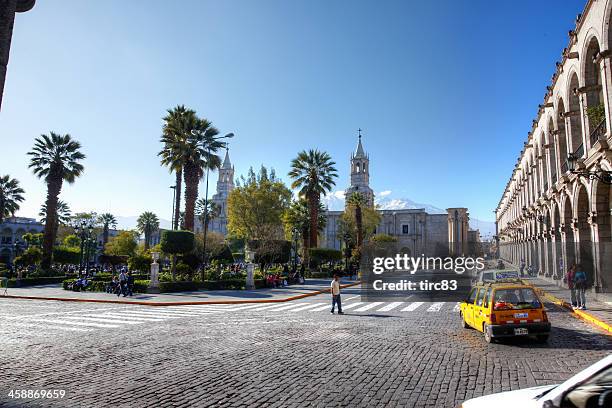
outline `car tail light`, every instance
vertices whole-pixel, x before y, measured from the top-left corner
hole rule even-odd
[[[496,323],[496,315],[497,314],[493,313],[491,315],[491,323]]]
[[[546,311],[543,310],[542,313],[542,317],[544,322],[547,322],[548,320]]]

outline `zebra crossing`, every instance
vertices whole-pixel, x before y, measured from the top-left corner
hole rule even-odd
[[[295,315],[302,313],[329,313],[331,303],[318,298],[313,301],[219,305],[185,305],[154,307],[139,306],[121,308],[91,309],[30,315],[15,317],[0,317],[0,321],[5,319],[10,320],[15,324],[34,331],[43,327],[52,331],[69,332],[86,332],[102,329],[115,329],[135,327],[139,325],[155,324],[180,319],[190,319],[216,315],[229,315],[244,312],[252,317],[263,314],[281,313]],[[413,312],[432,313],[453,313],[459,311],[459,304],[454,302],[410,302],[404,301],[384,302],[380,301],[372,302],[361,301],[359,296],[346,299],[342,309],[347,314],[387,313],[400,315]]]

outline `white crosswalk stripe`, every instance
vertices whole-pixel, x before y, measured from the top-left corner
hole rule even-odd
[[[396,308],[404,303],[405,302],[392,302],[389,304],[377,310],[381,312],[384,311],[390,311]]]
[[[355,312],[359,312],[366,311],[373,308],[378,306],[382,304],[384,302],[370,302],[372,303],[367,303],[366,305],[354,310]]]
[[[437,303],[433,303],[427,310],[429,312],[439,312],[442,307],[444,304],[444,302],[435,302]]]
[[[453,312],[457,312],[460,311],[460,304],[461,303],[457,302],[453,309]]]
[[[413,311],[420,307],[420,306],[424,304],[424,302],[414,302],[405,308],[400,311],[404,312],[409,311]]]
[[[363,302],[356,302],[354,303],[353,303],[343,306],[343,310],[348,310],[363,304]],[[331,306],[331,305],[327,307],[330,308]]]
[[[316,304],[311,304],[304,306],[296,308],[289,310],[290,312],[294,312],[306,310],[316,308],[314,307],[319,307],[324,303],[314,303]],[[325,306],[326,308],[329,307],[326,303]]]
[[[138,317],[132,316],[128,316],[124,314],[120,313],[114,313],[109,312],[98,315],[91,314],[86,316],[107,316],[113,318],[119,318],[125,320],[139,321],[148,322],[155,322],[164,321],[165,319],[166,318],[152,317],[144,317],[140,316]]]
[[[77,316],[65,316],[64,319],[80,321],[89,321],[101,323],[124,324],[140,324],[145,323],[144,321],[124,320],[120,320],[109,317],[99,317]]]
[[[285,304],[282,306],[275,308],[267,309],[270,311],[281,311],[291,309],[295,307],[299,307],[302,305],[304,305],[304,303],[296,303],[294,304],[288,304],[290,305]]]
[[[70,325],[90,327],[103,328],[118,328],[121,326],[114,324],[99,323],[89,322],[77,322],[58,319],[32,319],[32,321],[37,322],[47,322],[56,324],[61,325]]]

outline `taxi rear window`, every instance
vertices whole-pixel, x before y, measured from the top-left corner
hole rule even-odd
[[[494,305],[494,310],[509,310],[524,309],[539,308],[542,306],[535,293],[532,288],[515,288],[511,289],[499,289],[495,291],[493,303]]]

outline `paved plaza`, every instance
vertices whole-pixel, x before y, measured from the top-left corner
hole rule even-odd
[[[7,299],[0,299],[0,364],[3,373],[0,406],[43,406],[72,407],[123,406],[127,407],[260,406],[291,407],[316,406],[373,406],[454,407],[464,399],[488,393],[559,382],[608,354],[612,348],[612,338],[552,304],[547,305],[554,330],[548,345],[543,345],[527,340],[486,344],[480,333],[460,327],[456,303],[412,302],[408,299],[394,302],[362,302],[358,287],[343,290],[345,315],[330,315],[328,293],[292,302],[271,304],[203,305],[157,307]],[[63,399],[16,400],[6,397],[11,389],[66,390]]]

